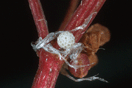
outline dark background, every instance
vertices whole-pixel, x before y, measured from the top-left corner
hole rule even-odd
[[[132,72],[132,31],[131,33],[132,27],[131,28],[132,18],[132,12],[131,14],[132,8],[131,1],[129,0],[107,0],[103,7],[98,14],[92,24],[99,23],[109,28],[111,32],[111,39],[109,43],[105,44],[102,48],[104,48],[107,50],[99,50],[97,53],[99,59],[99,63],[93,68],[89,71],[88,77],[92,76],[98,73],[99,73],[99,77],[105,78],[105,79],[109,81],[109,83],[105,83],[100,81],[91,81],[93,82],[86,81],[78,83],[75,82],[64,76],[60,74],[57,81],[56,88],[101,88],[126,87],[124,88],[131,86]],[[30,44],[32,41],[36,41],[38,37],[37,34],[36,28],[28,5],[28,1],[26,0],[2,0],[0,4],[1,8],[0,9],[0,23],[1,21],[0,28],[0,48],[1,52],[0,57],[1,55],[0,62],[0,88],[31,88],[32,82],[38,66],[38,58],[32,48]],[[62,21],[70,0],[41,0],[44,9],[50,32],[52,31],[56,31],[58,29],[61,22]]]

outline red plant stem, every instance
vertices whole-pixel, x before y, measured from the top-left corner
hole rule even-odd
[[[82,2],[76,11],[73,15],[71,19],[65,29],[65,31],[71,30],[81,25],[82,25],[86,18],[87,18],[94,12],[99,12],[99,11],[106,0],[82,0]],[[78,42],[86,30],[93,20],[95,18],[96,14],[93,14],[92,18],[88,24],[87,27],[86,27],[82,30],[74,31],[73,33],[76,39],[76,42]]]
[[[39,66],[35,77],[34,80],[32,87],[33,88],[54,88],[56,83],[57,78],[59,74],[59,72],[64,62],[65,61],[60,61],[60,60],[57,55],[52,54],[45,51],[45,50],[42,49],[40,50],[38,56],[39,54]]]
[[[69,7],[63,21],[59,29],[57,30],[59,31],[63,31],[66,25],[71,18],[79,2],[79,0],[74,1],[76,0],[71,0],[70,3]]]
[[[40,0],[28,0],[31,11],[36,25],[38,33],[38,36],[44,38],[47,36],[48,32],[48,30],[45,18],[43,10],[41,5]]]
[[[64,61],[59,59],[58,56],[53,54],[49,53],[42,49],[40,49],[37,53],[39,57],[39,66],[33,83],[32,88],[54,88],[55,86],[56,81],[59,74],[59,72],[64,62]],[[105,0],[82,0],[82,2],[72,17],[70,21],[67,25],[65,29],[66,30],[71,30],[78,26],[82,25],[82,24],[87,17],[90,16],[92,12],[98,12],[102,6],[104,4]],[[47,26],[45,21],[45,17],[44,17],[41,5],[39,1],[40,0],[29,0],[30,7],[34,18],[35,24],[36,24],[39,37],[40,37],[44,38],[48,33]],[[76,41],[77,43],[78,41],[86,30],[87,28],[90,24],[95,16],[94,14],[89,24],[87,24],[87,26],[83,31],[79,30],[72,33],[75,35]]]

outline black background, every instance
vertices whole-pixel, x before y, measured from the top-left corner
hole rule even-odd
[[[56,88],[102,88],[123,87],[127,87],[131,86],[132,72],[132,31],[131,33],[132,28],[131,26],[132,20],[132,14],[131,12],[132,8],[131,1],[129,0],[107,0],[106,2],[92,23],[92,24],[99,23],[109,28],[111,32],[111,39],[109,43],[105,44],[102,48],[104,48],[107,50],[99,50],[97,53],[99,59],[99,63],[93,68],[89,71],[88,77],[92,76],[99,73],[99,77],[105,78],[110,83],[106,83],[98,81],[91,81],[93,82],[86,81],[78,83],[75,82],[60,74],[57,81]],[[0,88],[31,88],[32,82],[38,66],[38,58],[30,45],[31,41],[36,41],[38,37],[37,34],[36,28],[28,5],[28,1],[26,0],[2,0],[0,4],[0,23],[1,21],[0,28],[0,48],[1,52],[0,57],[1,55],[0,62]],[[55,31],[58,29],[61,22],[62,21],[70,0],[41,0],[47,21],[50,32]]]

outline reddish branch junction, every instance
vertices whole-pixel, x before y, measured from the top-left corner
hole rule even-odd
[[[77,82],[85,80],[91,81],[97,79],[101,81],[107,82],[107,81],[103,79],[96,76],[94,76],[87,78],[82,78],[87,75],[89,70],[98,63],[98,59],[95,53],[98,51],[99,47],[103,45],[110,40],[110,35],[109,30],[105,27],[99,24],[96,24],[92,26],[88,29],[89,26],[103,5],[106,0],[82,0],[79,6],[77,7],[79,0],[71,0],[70,6],[68,10],[65,18],[60,27],[57,31],[62,31],[63,33],[67,31],[70,33],[72,33],[75,38],[75,45],[80,43],[84,46],[78,46],[73,49],[78,49],[79,50],[78,48],[83,47],[83,48],[79,54],[77,53],[71,52],[74,50],[72,49],[68,49],[71,50],[67,53],[63,53],[68,50],[60,47],[57,42],[56,39],[60,33],[55,35],[48,38],[47,37],[47,36],[51,34],[48,32],[48,28],[46,22],[46,21],[43,10],[41,5],[40,0],[27,0],[29,1],[29,5],[33,16],[38,33],[39,40],[34,44],[35,48],[38,43],[42,42],[40,45],[42,47],[38,48],[38,47],[35,49],[37,54],[39,58],[39,64],[38,69],[33,82],[32,88],[54,88],[56,83],[57,78],[60,72],[64,75]],[[68,74],[65,69],[68,69],[71,73],[71,74],[78,78],[80,79],[75,79]],[[77,58],[74,59],[76,60],[70,59],[70,55],[75,55],[73,54],[78,54]],[[75,70],[74,66],[81,66]],[[41,41],[46,41],[46,37],[48,41],[47,43]],[[56,52],[59,52],[59,54],[55,53],[53,53],[56,49]],[[60,60],[60,56],[64,56],[65,54],[65,57],[61,57],[61,59]],[[44,46],[48,46],[48,43],[50,47],[46,47]],[[50,40],[49,38],[53,38],[53,41],[52,39]],[[75,46],[74,44],[72,48]]]

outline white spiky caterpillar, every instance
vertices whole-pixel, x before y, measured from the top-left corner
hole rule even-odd
[[[64,49],[68,49],[69,48],[75,43],[75,38],[73,34],[67,31],[63,32],[60,34],[59,35],[57,38],[57,42],[60,47]]]

